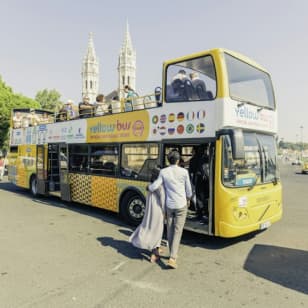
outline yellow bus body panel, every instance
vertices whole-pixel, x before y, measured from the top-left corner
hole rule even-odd
[[[115,212],[119,212],[120,197],[124,191],[130,187],[136,187],[145,197],[145,188],[148,183],[144,182],[121,179],[91,175],[87,175],[77,174],[71,173],[69,176],[70,180],[71,190],[71,195],[72,201],[89,205],[109,210]]]
[[[36,173],[36,145],[19,145],[18,148],[18,155],[13,165],[12,164],[12,168],[16,168],[16,173],[12,173],[15,174],[13,182],[16,183],[17,186],[29,189],[29,184],[30,178],[33,173]]]
[[[234,237],[255,231],[268,228],[272,224],[282,218],[282,189],[280,181],[276,185],[272,183],[260,184],[255,185],[251,190],[249,187],[235,188],[226,187],[222,183],[221,176],[221,166],[222,162],[221,147],[221,143],[219,139],[217,142],[216,157],[216,167],[214,208],[215,218],[215,235],[223,237]]]

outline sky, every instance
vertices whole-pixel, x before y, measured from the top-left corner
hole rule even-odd
[[[136,90],[141,95],[152,93],[155,87],[161,85],[162,73],[162,63],[166,60],[217,47],[227,48],[241,53],[253,59],[267,69],[271,74],[274,87],[278,111],[278,136],[286,141],[299,142],[308,142],[308,103],[303,90],[308,89],[308,63],[306,54],[308,50],[308,0],[279,1],[263,0],[194,0],[117,1],[95,0],[82,1],[78,0],[0,0],[0,76],[16,92],[32,98],[42,89],[55,89],[62,95],[61,100],[73,99],[77,104],[81,99],[81,67],[83,58],[86,53],[89,33],[93,32],[95,49],[100,62],[100,92],[107,94],[117,88],[117,73],[118,55],[124,39],[126,24],[128,20],[132,42],[137,54],[137,71]]]

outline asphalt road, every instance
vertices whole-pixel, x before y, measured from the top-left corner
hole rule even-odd
[[[0,182],[0,308],[13,307],[79,307],[86,308],[115,307],[290,307],[308,307],[308,201],[308,175],[297,174],[295,166],[281,165],[281,172],[284,188],[284,218],[265,231],[236,239],[213,238],[184,231],[177,270],[170,270],[165,267],[167,257],[157,264],[149,264],[146,252],[136,250],[127,242],[132,229],[124,223],[114,214],[80,205],[69,205],[56,198],[41,198],[33,199],[26,191],[16,188],[8,182]]]

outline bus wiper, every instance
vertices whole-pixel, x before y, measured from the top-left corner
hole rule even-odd
[[[248,191],[252,190],[256,185],[257,183],[257,176],[254,180],[254,182],[248,187]]]
[[[246,104],[247,102],[247,104],[256,105],[256,104],[252,102],[241,98],[236,96],[234,96],[232,97],[240,102],[240,103],[237,104],[238,107],[240,107]]]
[[[278,183],[278,179],[276,175],[272,180],[272,183],[275,185],[279,184]]]
[[[264,109],[265,108],[266,108],[265,106],[261,106],[254,102],[247,100],[245,100],[239,97],[234,96],[232,97],[240,102],[237,105],[238,109],[239,108],[245,105],[246,104],[252,105],[257,107],[257,110],[258,112]]]

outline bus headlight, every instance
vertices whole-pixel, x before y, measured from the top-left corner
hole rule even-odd
[[[233,209],[233,213],[234,217],[238,220],[243,220],[248,218],[248,213],[246,209],[244,208],[240,208],[236,207],[234,208]]]

